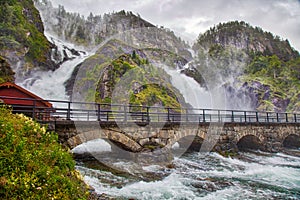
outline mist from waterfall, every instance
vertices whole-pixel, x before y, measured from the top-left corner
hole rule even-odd
[[[204,49],[200,49],[196,52],[193,52],[194,57],[192,61],[191,61],[183,67],[184,71],[188,69],[194,72],[195,77],[200,75],[203,81],[201,85],[195,81],[190,81],[190,84],[193,84],[193,88],[187,89],[185,97],[186,99],[191,98],[190,95],[195,92],[190,89],[198,87],[204,87],[200,90],[207,93],[210,93],[211,97],[212,106],[208,108],[216,109],[239,110],[255,110],[256,106],[252,96],[247,92],[247,88],[240,84],[239,78],[243,75],[248,59],[248,55],[242,51],[234,48],[227,48],[227,54],[220,56],[215,57],[211,57],[208,51]],[[180,72],[182,79],[176,78],[179,86],[181,84],[180,82],[186,79],[186,75]],[[198,91],[198,99],[202,99],[200,100],[203,101],[201,96]]]
[[[219,78],[213,83],[218,83],[213,85],[208,82],[211,87],[206,88],[198,83],[195,79],[190,77],[183,73],[181,69],[174,69],[165,65],[160,65],[171,77],[171,82],[174,87],[178,89],[183,96],[186,102],[190,104],[193,108],[208,109],[216,109],[227,110],[231,109],[244,110],[253,110],[251,103],[251,99],[245,94],[241,92],[237,93],[238,90],[235,85],[233,76],[228,77],[224,79],[221,75],[215,77]],[[190,67],[191,62],[182,67],[184,69]],[[224,87],[224,85],[230,86],[231,91]]]

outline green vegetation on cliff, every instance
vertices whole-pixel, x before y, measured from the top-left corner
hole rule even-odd
[[[210,51],[216,46],[214,45],[219,45],[225,48],[230,46],[245,51],[248,55],[252,57],[258,54],[258,55],[271,56],[275,54],[282,60],[287,61],[291,59],[297,58],[299,54],[296,50],[291,47],[288,40],[283,40],[278,36],[274,36],[272,33],[263,31],[260,27],[253,27],[247,23],[243,21],[232,21],[225,23],[221,23],[211,28],[203,34],[200,34],[196,43],[194,46],[194,49],[204,48]]]
[[[245,71],[245,75],[241,79],[242,81],[247,82],[257,95],[259,100],[258,108],[259,110],[292,111],[300,111],[300,57],[286,62],[282,61],[275,55],[272,56],[259,56],[255,57],[251,63],[247,67]]]
[[[172,87],[169,81],[169,77],[164,70],[149,63],[147,59],[141,58],[134,50],[131,55],[125,54],[121,55],[119,58],[114,60],[110,65],[103,69],[103,74],[98,83],[96,98],[99,102],[106,103],[111,103],[110,99],[111,99],[114,92],[119,91],[116,96],[118,103],[129,103],[133,105],[138,105],[151,106],[156,104],[168,107],[180,107],[178,96],[181,97],[176,89]],[[120,84],[121,79],[126,82]],[[126,99],[126,93],[128,93],[128,99]],[[105,77],[109,77],[106,81]],[[119,88],[115,88],[117,84]]]
[[[221,23],[213,27],[203,34],[199,35],[197,42],[193,47],[197,53],[196,62],[196,69],[189,74],[196,80],[202,75],[207,83],[218,86],[221,84],[226,88],[232,89],[231,85],[240,92],[244,92],[250,96],[252,102],[258,110],[285,112],[286,111],[300,111],[300,69],[299,52],[292,48],[287,40],[283,40],[278,36],[274,36],[272,33],[263,31],[260,27],[253,27],[244,22],[232,21],[234,22]]]
[[[0,84],[6,82],[13,82],[14,80],[14,73],[11,69],[10,66],[5,59],[0,56]]]
[[[10,59],[14,59],[6,52],[14,52],[14,55],[21,57],[25,55],[25,60],[30,68],[35,65],[40,66],[46,66],[53,69],[52,63],[50,59],[51,48],[51,44],[43,34],[44,30],[43,25],[38,10],[35,8],[32,0],[24,0],[20,1],[12,0],[8,0],[4,1],[0,1],[0,53],[4,56]]]
[[[0,109],[0,170],[0,193],[1,199],[87,199],[89,194],[87,187],[83,182],[79,173],[74,169],[75,163],[70,154],[64,150],[58,142],[57,134],[48,132],[36,122],[22,114],[12,114],[11,111],[1,106]]]

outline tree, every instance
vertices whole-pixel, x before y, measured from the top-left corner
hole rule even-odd
[[[132,55],[132,59],[136,59],[137,58],[136,53],[135,49],[134,51],[133,49]]]
[[[85,37],[84,28],[80,25],[79,25],[76,32],[76,37],[80,39],[84,39],[82,40],[87,39]]]

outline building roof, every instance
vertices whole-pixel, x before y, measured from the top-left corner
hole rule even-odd
[[[4,87],[9,88],[15,88],[25,94],[29,96],[30,98],[38,100],[42,100],[41,101],[44,105],[48,107],[52,107],[52,104],[47,101],[44,100],[40,97],[25,89],[19,86],[14,83],[10,82],[6,82],[1,84],[0,85],[0,89]]]

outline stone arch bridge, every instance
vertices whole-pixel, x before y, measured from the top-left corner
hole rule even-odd
[[[254,148],[269,151],[278,151],[283,147],[300,147],[300,113],[282,113],[238,110],[223,110],[209,109],[160,107],[139,105],[101,104],[94,102],[79,102],[22,98],[0,96],[0,100],[12,106],[13,112],[18,113],[23,113],[42,123],[49,124],[48,128],[56,131],[59,135],[59,141],[63,144],[71,148],[85,142],[99,138],[106,139],[131,152],[139,152],[148,148],[155,149],[164,147],[169,148],[176,146],[197,150],[201,149],[208,150],[215,150],[220,152],[232,151],[245,148]],[[52,108],[41,106],[46,103]]]
[[[248,148],[253,149],[259,149],[272,152],[276,152],[285,147],[300,147],[300,123],[272,123],[268,122],[242,123],[231,122],[219,123],[210,123],[206,122],[198,123],[176,123],[172,122],[162,123],[156,123],[149,125],[148,123],[110,122],[85,122],[63,121],[57,121],[55,125],[55,130],[59,135],[59,141],[66,146],[73,148],[85,142],[100,138],[109,140],[126,150],[133,152],[139,152],[146,148],[152,147],[165,147],[170,148],[177,143],[177,146],[185,148],[193,147],[194,150],[200,150],[200,147],[204,140],[210,141],[211,148],[207,150],[214,150],[220,152],[236,151],[240,149]]]

